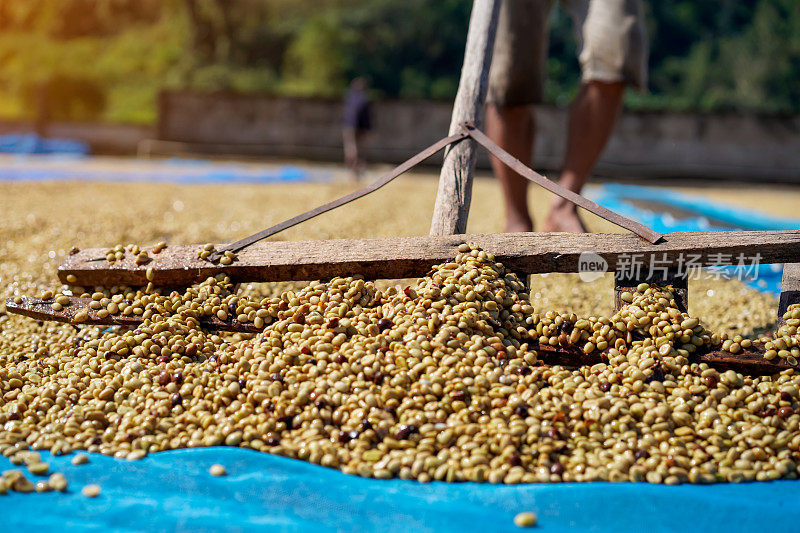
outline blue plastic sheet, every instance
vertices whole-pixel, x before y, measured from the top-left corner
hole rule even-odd
[[[757,230],[795,230],[800,228],[800,219],[785,217],[777,217],[761,211],[750,210],[716,201],[704,195],[690,194],[670,189],[620,184],[607,184],[602,187],[605,194],[627,199],[637,199],[657,202],[696,213],[699,217],[716,221],[742,229]]]
[[[236,448],[205,448],[156,453],[135,463],[92,454],[89,465],[71,466],[70,456],[44,457],[54,471],[64,472],[70,483],[69,493],[15,494],[0,497],[3,524],[7,529],[19,531],[189,531],[193,532],[246,531],[315,532],[319,531],[484,532],[519,532],[512,519],[520,511],[535,511],[539,517],[538,531],[640,532],[701,531],[708,533],[744,531],[797,532],[800,526],[800,482],[792,481],[704,486],[671,486],[625,483],[543,484],[508,486],[466,483],[456,484],[364,479],[304,462]],[[95,499],[82,496],[79,489],[88,483],[99,483],[103,492]],[[229,474],[225,477],[212,477],[207,470],[212,463],[223,463]],[[12,468],[6,458],[0,457],[0,467]]]
[[[312,170],[292,165],[245,165],[194,160],[190,162],[175,160],[139,162],[135,165],[108,166],[99,168],[78,163],[72,164],[61,156],[55,159],[49,156],[36,156],[36,158],[26,157],[20,161],[0,161],[0,181],[89,181],[135,183],[212,184],[259,184],[305,182],[310,181],[330,181],[333,172],[322,170]]]
[[[83,156],[88,154],[90,150],[88,145],[83,142],[71,139],[49,138],[44,138],[32,133],[30,134],[12,134],[0,135],[0,153],[23,154],[69,154],[79,156]]]
[[[586,194],[598,204],[620,214],[639,221],[657,232],[698,231],[722,231],[734,229],[751,230],[785,230],[800,229],[800,219],[773,216],[759,211],[749,210],[715,201],[706,197],[685,194],[670,189],[618,184],[606,184]],[[752,271],[752,276],[742,280],[748,285],[760,291],[776,294],[780,292],[780,284],[782,277],[782,265],[772,264],[760,264]],[[661,204],[666,208],[673,207],[693,214],[694,216],[677,218],[668,213],[637,207],[630,200],[644,200]],[[734,267],[718,269],[722,273],[735,278],[747,269],[738,270]]]

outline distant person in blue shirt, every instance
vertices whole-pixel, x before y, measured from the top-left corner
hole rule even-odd
[[[345,164],[351,171],[353,180],[358,181],[365,166],[365,162],[361,153],[365,135],[371,128],[370,102],[366,92],[367,84],[364,78],[358,77],[353,80],[344,98],[343,137]]]

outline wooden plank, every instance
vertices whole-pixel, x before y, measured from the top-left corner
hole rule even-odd
[[[53,300],[43,300],[39,298],[24,298],[21,303],[15,303],[11,297],[5,301],[7,312],[23,315],[34,319],[73,323],[75,314],[84,309],[88,311],[89,319],[79,324],[96,326],[105,325],[119,325],[135,328],[143,322],[142,316],[115,314],[102,318],[97,316],[96,311],[89,308],[90,299],[72,297],[69,304],[61,311],[54,311],[51,306]],[[716,368],[723,370],[731,369],[748,374],[760,375],[778,373],[791,367],[784,361],[768,361],[763,358],[764,347],[756,342],[751,350],[736,354],[719,351],[712,351],[693,355],[690,361],[700,363],[704,362]],[[605,362],[602,355],[598,351],[587,354],[577,347],[555,347],[534,343],[534,347],[538,351],[540,360],[551,365],[577,366]],[[200,325],[206,329],[255,333],[261,331],[253,325],[239,322],[234,319],[223,321],[216,318],[207,317],[200,320]]]
[[[609,271],[622,270],[632,257],[647,263],[652,259],[660,264],[677,266],[687,254],[692,254],[696,264],[719,264],[719,254],[726,254],[734,260],[739,253],[749,256],[759,253],[761,263],[788,263],[800,261],[800,231],[763,232],[759,231],[683,233],[667,233],[659,244],[649,244],[632,234],[611,234],[533,233],[433,236],[381,239],[306,241],[274,241],[257,243],[239,252],[237,261],[228,266],[213,264],[196,257],[201,245],[171,245],[159,254],[150,254],[152,262],[138,267],[132,254],[112,264],[105,261],[105,249],[87,249],[68,256],[58,272],[60,280],[66,283],[68,274],[76,277],[75,286],[120,285],[141,286],[147,283],[145,274],[148,267],[153,269],[156,286],[188,285],[223,272],[238,282],[255,282],[326,279],[340,275],[361,275],[370,279],[393,279],[423,276],[433,265],[452,260],[459,244],[473,242],[492,253],[512,271],[525,273],[578,272],[580,253],[591,250],[607,262]]]
[[[650,272],[648,268],[639,275],[633,276],[615,275],[614,298],[614,310],[617,311],[623,307],[626,303],[621,298],[622,292],[628,292],[635,293],[638,285],[642,283],[654,284],[660,286],[673,285],[673,293],[678,309],[684,312],[688,312],[688,280],[686,275],[680,275],[676,269],[670,269],[666,271]]]
[[[481,124],[488,85],[488,77],[493,51],[501,0],[475,0],[472,8],[463,64],[449,130],[450,135],[457,133],[465,122],[477,125]],[[435,235],[462,234],[466,232],[468,214],[471,200],[472,180],[476,156],[475,142],[470,139],[446,149],[440,177],[430,234]]]
[[[778,317],[779,325],[784,322],[783,317],[790,305],[796,304],[800,304],[800,263],[785,263],[783,266],[783,273],[781,285],[781,290],[778,309]]]
[[[77,312],[85,309],[88,313],[88,320],[81,322],[82,325],[117,325],[133,327],[140,325],[143,321],[142,317],[135,315],[111,314],[106,317],[100,318],[95,311],[88,306],[92,300],[88,298],[69,297],[70,302],[60,311],[54,311],[51,306],[54,301],[53,299],[46,300],[34,297],[24,297],[20,303],[16,303],[13,298],[6,299],[5,303],[7,312],[18,314],[39,320],[43,320],[70,323],[76,323],[74,319]],[[233,331],[255,333],[261,331],[252,324],[240,322],[234,319],[222,321],[215,317],[204,317],[199,320],[202,327],[213,330]]]

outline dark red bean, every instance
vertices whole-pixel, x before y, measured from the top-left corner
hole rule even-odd
[[[562,437],[560,433],[557,429],[553,428],[550,428],[547,432],[547,437],[558,440],[560,440]]]
[[[520,466],[522,463],[521,457],[520,455],[516,453],[512,453],[509,457],[508,462],[511,466]]]
[[[551,474],[557,475],[561,475],[565,472],[565,467],[559,462],[556,462],[551,465],[550,470]]]
[[[708,389],[712,389],[716,387],[718,382],[717,383],[717,378],[714,376],[706,376],[704,379],[704,383]]]
[[[605,381],[600,383],[599,387],[602,392],[609,392],[612,386],[610,382],[605,382]]]
[[[171,399],[172,405],[173,407],[182,404],[182,397],[179,392],[178,394],[177,392],[172,394]]]
[[[780,408],[778,412],[778,416],[785,419],[792,415],[795,411],[791,408],[786,406]]]
[[[514,409],[514,413],[522,418],[527,418],[529,414],[529,412],[527,406],[523,405],[519,405]]]
[[[183,382],[183,374],[181,371],[177,371],[172,374],[171,379],[171,380],[177,384],[182,384]]]
[[[650,383],[654,381],[658,381],[661,382],[665,380],[665,375],[663,371],[660,366],[656,366],[653,370],[653,374],[645,379],[645,383]]]
[[[385,318],[382,318],[378,320],[377,325],[380,331],[382,332],[386,330],[391,328],[393,326],[393,322],[389,319]]]
[[[171,379],[170,373],[165,370],[160,373],[157,380],[158,380],[158,384],[162,386],[165,386],[170,383]]]
[[[398,430],[395,436],[396,440],[406,440],[412,435],[419,432],[417,425],[410,424],[408,425],[401,425]]]

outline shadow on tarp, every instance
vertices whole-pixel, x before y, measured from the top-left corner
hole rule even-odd
[[[586,192],[587,196],[600,205],[620,214],[638,221],[657,232],[702,231],[724,231],[733,229],[748,230],[800,230],[800,219],[772,216],[761,211],[751,210],[716,201],[705,196],[688,194],[664,188],[617,184],[605,184]],[[782,264],[759,264],[753,270],[752,277],[742,280],[749,286],[763,292],[780,293],[780,285],[782,277]],[[652,204],[661,204],[665,206],[665,211],[661,212],[636,206],[631,200],[642,200]],[[696,215],[678,218],[667,212],[670,207]],[[720,268],[720,272],[736,278],[737,272],[734,267]],[[745,267],[739,271],[746,271]]]
[[[70,484],[69,492],[0,495],[4,527],[19,531],[289,531],[306,532],[329,531],[488,532],[520,531],[513,523],[514,514],[526,510],[539,514],[539,531],[647,532],[700,531],[707,533],[743,531],[796,532],[800,523],[800,480],[741,484],[670,486],[626,483],[542,484],[510,486],[466,483],[450,484],[439,482],[424,484],[411,481],[364,479],[308,463],[244,449],[217,447],[160,452],[135,463],[91,453],[89,465],[72,466],[69,456],[53,457],[43,452],[43,460],[51,464],[51,471],[64,472]],[[101,496],[93,499],[82,496],[79,489],[90,482],[102,486]],[[229,476],[217,478],[207,472],[212,463],[224,464]],[[14,468],[5,457],[0,457],[1,470]]]

